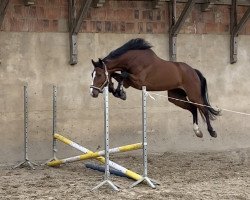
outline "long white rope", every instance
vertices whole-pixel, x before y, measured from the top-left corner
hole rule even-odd
[[[146,91],[146,95],[147,95],[154,100],[157,100],[151,95],[154,95],[166,98],[175,100],[177,101],[189,103],[194,105],[198,105],[204,107],[208,107],[214,109],[218,111],[225,111],[229,112],[243,115],[250,116],[250,114],[248,113],[236,111],[224,108],[222,108],[214,107],[202,104],[197,103],[190,101],[188,101],[184,100],[171,97],[165,96],[167,95],[162,95],[157,93],[151,92]]]

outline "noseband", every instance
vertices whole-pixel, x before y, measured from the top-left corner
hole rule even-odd
[[[99,87],[92,85],[89,87],[95,89],[99,91],[101,94],[103,91],[105,86],[108,85],[109,81],[109,77],[106,64],[103,62],[105,73],[106,78],[103,84]]]

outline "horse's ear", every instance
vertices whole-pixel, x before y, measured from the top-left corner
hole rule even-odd
[[[92,59],[91,58],[92,64],[95,66],[93,67],[97,67],[97,62],[96,62]]]
[[[103,60],[100,58],[98,58],[99,66],[101,68],[103,68]]]
[[[101,58],[97,59],[99,60],[99,64],[101,64],[102,66],[103,62]]]

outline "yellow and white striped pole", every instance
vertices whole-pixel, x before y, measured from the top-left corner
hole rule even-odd
[[[48,166],[52,166],[53,167],[61,164],[74,162],[77,161],[84,160],[92,158],[94,158],[105,155],[105,151],[103,150],[104,151],[94,152],[88,152],[88,153],[77,156],[67,158],[58,160],[55,160],[47,163]],[[142,143],[137,143],[135,144],[127,145],[110,149],[109,152],[110,153],[125,152],[140,149],[142,149]]]
[[[109,165],[113,168],[121,172],[131,178],[135,180],[139,180],[143,177],[142,176],[120,165],[112,161],[109,161]],[[78,150],[83,152],[84,153],[89,154],[89,153],[93,154],[95,153],[82,146],[70,140],[59,134],[55,134],[54,137],[58,140],[72,147],[77,149]],[[102,163],[105,163],[105,158],[101,156],[96,157],[94,158],[96,159]],[[126,151],[127,147],[122,150],[125,151]]]

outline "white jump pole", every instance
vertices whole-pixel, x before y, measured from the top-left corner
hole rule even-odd
[[[52,167],[60,165],[65,163],[69,163],[79,161],[85,160],[93,158],[96,158],[105,155],[105,150],[101,150],[103,151],[94,152],[90,152],[80,155],[72,157],[70,157],[63,159],[54,160],[50,162],[47,163],[47,165]],[[125,152],[140,149],[142,148],[142,143],[135,143],[137,144],[133,144],[122,146],[109,149],[109,153],[112,154],[114,153]],[[110,160],[109,164],[111,168],[112,166],[112,164]]]
[[[105,141],[104,139],[105,151],[105,170],[104,181],[99,184],[95,187],[92,189],[94,190],[99,188],[105,184],[108,184],[113,189],[116,191],[119,191],[118,187],[110,180],[110,173],[109,166],[110,168],[109,161],[109,110],[108,87],[107,85],[104,89],[103,95],[104,99],[104,135]]]

